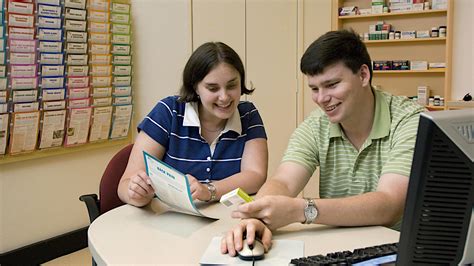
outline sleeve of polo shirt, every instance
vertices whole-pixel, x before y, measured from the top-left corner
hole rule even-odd
[[[403,175],[409,177],[410,173],[416,139],[419,120],[419,113],[415,113],[403,119],[396,127],[393,132],[392,143],[386,163],[383,167],[381,174],[392,173]]]
[[[170,96],[158,102],[152,110],[143,120],[138,126],[139,133],[142,130],[149,136],[156,141],[165,147],[168,147],[169,138],[172,122],[173,116],[173,112],[172,112],[175,100],[175,98]]]
[[[317,145],[318,141],[317,140],[318,134],[312,130],[318,127],[315,124],[314,118],[310,115],[305,121],[298,126],[290,138],[287,148],[283,157],[282,162],[289,161],[297,163],[303,166],[311,173],[313,173],[319,165],[319,151]]]
[[[247,131],[246,129],[247,134],[246,139],[247,141],[253,139],[258,138],[262,138],[267,139],[267,137],[263,122],[261,117],[258,111],[255,106],[251,103],[249,101],[248,121],[247,119],[248,124]],[[246,124],[247,123],[242,123],[242,125]]]

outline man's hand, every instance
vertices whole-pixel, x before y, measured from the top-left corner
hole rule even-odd
[[[242,250],[243,246],[243,239],[245,233],[246,240],[249,245],[254,243],[256,237],[260,238],[264,246],[265,252],[267,252],[271,248],[272,242],[271,243],[272,234],[270,230],[260,220],[254,219],[243,219],[235,228],[230,231],[222,238],[221,245],[221,253],[225,254],[227,253],[231,256],[235,256],[238,251]]]
[[[237,210],[232,213],[232,217],[244,219],[251,218],[256,218],[264,222],[269,229],[273,230],[294,222],[300,222],[304,221],[304,208],[306,204],[304,199],[284,196],[278,196],[264,196],[252,202],[240,205]]]

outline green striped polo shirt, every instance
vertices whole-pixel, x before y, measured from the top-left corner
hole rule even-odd
[[[311,174],[320,166],[320,198],[338,198],[356,195],[376,190],[380,176],[387,173],[394,173],[409,176],[418,126],[419,114],[425,109],[404,96],[394,96],[385,92],[374,90],[375,98],[375,116],[371,132],[359,151],[351,143],[344,134],[339,124],[332,124],[322,110],[318,108],[309,115],[303,123],[299,125],[290,138],[288,146],[282,161],[292,161],[304,166]]]

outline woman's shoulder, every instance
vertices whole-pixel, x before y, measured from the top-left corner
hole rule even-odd
[[[151,112],[152,113],[156,115],[163,115],[167,113],[168,113],[172,116],[174,116],[177,114],[184,114],[185,107],[185,103],[178,100],[180,96],[166,96],[168,97],[163,98],[157,102]]]
[[[258,110],[257,109],[253,103],[248,101],[240,101],[238,105],[238,109],[240,114],[243,115],[248,112],[250,112],[256,110]]]
[[[184,102],[179,101],[179,96],[175,95],[171,95],[173,96],[168,96],[162,99],[161,99],[159,103],[161,103],[165,105],[170,109],[173,110],[177,110],[184,109],[186,103]]]
[[[180,103],[179,100],[179,96],[175,95],[171,95],[161,99],[160,102],[167,103],[165,104],[173,106],[175,105],[179,103]]]

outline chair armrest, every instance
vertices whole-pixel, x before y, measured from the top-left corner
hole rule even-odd
[[[99,204],[98,196],[95,194],[88,194],[86,195],[81,195],[79,198],[79,200],[83,201],[86,205],[91,223],[100,215]]]

